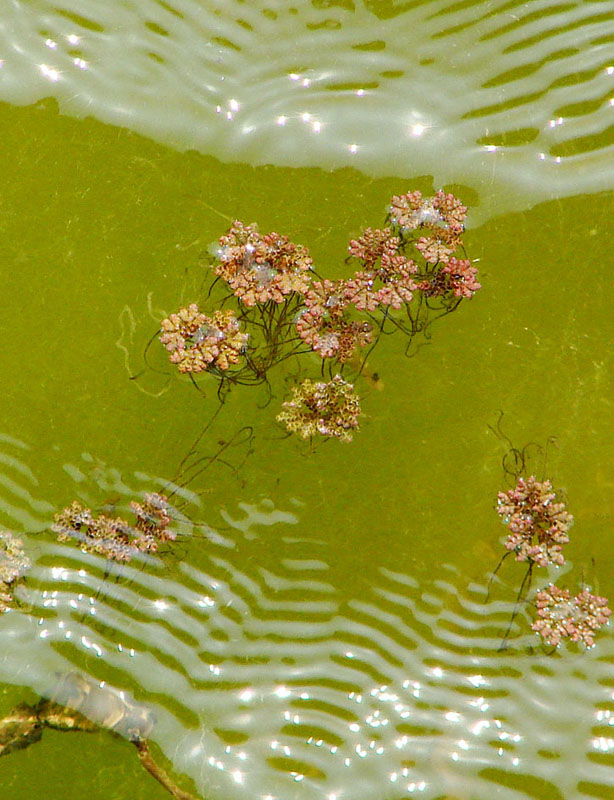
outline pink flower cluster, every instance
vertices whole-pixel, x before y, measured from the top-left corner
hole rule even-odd
[[[215,273],[228,283],[236,297],[245,305],[250,307],[270,301],[281,304],[293,293],[304,294],[310,285],[312,262],[306,247],[292,243],[287,237],[273,232],[261,235],[256,224],[247,225],[235,220],[228,233],[220,238],[219,263],[216,268]]]
[[[539,482],[533,475],[526,479],[520,477],[515,488],[498,494],[497,512],[502,518],[510,532],[505,542],[506,550],[515,552],[517,561],[528,561],[544,567],[549,563],[561,565],[565,562],[561,547],[569,541],[567,533],[573,521],[572,515],[567,512],[564,503],[557,501],[555,493],[549,480]]]
[[[8,531],[0,530],[0,615],[13,606],[15,589],[25,573],[31,566],[30,560],[25,554],[21,540]]]
[[[371,326],[368,322],[353,320],[348,317],[346,310],[349,304],[345,293],[346,281],[314,281],[304,298],[305,309],[300,313],[296,322],[296,329],[301,339],[323,358],[337,358],[340,363],[345,363],[350,359],[357,347],[363,347],[372,341]]]
[[[536,601],[538,618],[531,627],[550,645],[557,647],[563,638],[568,638],[574,642],[583,642],[588,648],[594,645],[594,632],[607,623],[611,614],[607,598],[591,594],[588,590],[584,589],[572,599],[569,591],[551,584],[547,587],[537,592]]]
[[[468,259],[459,259],[452,256],[440,270],[433,272],[417,283],[416,287],[428,297],[436,297],[451,294],[458,298],[470,298],[481,288],[481,284],[477,281],[477,268],[473,267]]]
[[[391,200],[390,214],[393,221],[404,233],[415,229],[425,233],[416,241],[416,246],[426,261],[433,264],[440,262],[447,263],[450,257],[460,246],[467,209],[454,195],[439,191],[431,198],[423,198],[419,190],[398,196],[394,196]]]
[[[232,310],[216,310],[211,318],[200,312],[197,304],[191,304],[186,308],[182,308],[161,322],[162,333],[160,340],[170,354],[170,361],[177,365],[178,371],[196,373],[204,371],[212,366],[226,371],[231,364],[236,364],[245,350],[249,335],[241,332],[238,320]]]
[[[398,309],[412,301],[414,292],[417,287],[414,277],[418,270],[416,263],[401,252],[401,241],[393,232],[391,228],[377,229],[367,228],[361,237],[350,241],[348,249],[350,256],[359,259],[362,263],[363,269],[356,272],[354,276],[344,283],[343,291],[344,297],[360,311],[374,311],[381,305]]]

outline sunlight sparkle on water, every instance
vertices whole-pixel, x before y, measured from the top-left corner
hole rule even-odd
[[[56,69],[52,68],[45,64],[40,64],[39,68],[42,74],[50,80],[54,82],[58,82],[60,75]]]

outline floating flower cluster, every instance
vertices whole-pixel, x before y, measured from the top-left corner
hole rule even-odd
[[[450,257],[461,245],[461,241],[467,209],[454,195],[439,191],[431,198],[424,198],[419,190],[391,198],[390,217],[403,232],[418,230],[422,234],[415,245],[426,261],[433,264],[449,262]]]
[[[549,563],[561,565],[565,562],[561,546],[569,542],[568,531],[573,521],[572,515],[567,511],[564,503],[558,501],[549,479],[541,482],[531,475],[528,479],[520,477],[515,488],[498,494],[497,511],[502,518],[510,532],[505,542],[506,549],[515,553],[517,561],[530,561],[540,566],[545,566]]]
[[[514,553],[517,561],[529,563],[519,592],[515,609],[505,637],[505,643],[520,604],[525,599],[529,588],[534,567],[561,566],[566,562],[561,548],[569,542],[568,532],[574,520],[553,488],[550,480],[538,481],[533,475],[526,479],[518,475],[515,488],[498,494],[496,510],[510,532],[505,541],[506,552],[494,572],[493,577],[508,554]],[[565,637],[573,642],[582,642],[588,647],[592,647],[594,632],[607,622],[611,612],[606,598],[593,595],[585,588],[572,599],[569,590],[550,585],[536,592],[535,599],[537,618],[531,628],[541,636],[545,642],[557,647]],[[521,450],[520,457],[524,462],[524,457]]]
[[[607,623],[612,612],[609,608],[607,598],[591,594],[588,590],[584,589],[572,599],[569,591],[551,584],[536,593],[536,601],[538,618],[531,627],[549,644],[555,647],[559,645],[563,638],[568,638],[573,642],[583,642],[588,648],[594,645],[594,632]]]
[[[277,416],[277,420],[285,425],[289,432],[298,434],[303,438],[309,438],[317,434],[327,437],[335,437],[344,441],[351,441],[353,431],[358,430],[358,419],[361,412],[359,398],[353,392],[353,385],[345,381],[340,375],[336,375],[330,382],[316,382],[306,379],[299,386],[292,389],[293,395],[292,399],[283,403],[283,411]]]
[[[6,611],[12,606],[15,589],[18,583],[30,566],[30,561],[24,552],[21,540],[15,537],[9,531],[0,531],[0,614]]]
[[[348,251],[351,257],[361,261],[361,269],[345,284],[344,295],[358,310],[373,312],[380,306],[390,306],[395,309],[399,309],[405,305],[411,303],[418,285],[414,279],[419,265],[402,253],[402,240],[389,227],[382,230],[367,228],[359,239],[350,241]]]
[[[136,524],[132,527],[121,517],[112,518],[102,514],[95,517],[91,511],[76,500],[61,512],[55,515],[51,530],[58,535],[58,540],[62,542],[76,540],[83,551],[101,555],[110,560],[125,562],[130,561],[137,551],[148,553],[156,552],[160,542],[175,541],[176,535],[169,527],[171,521],[167,499],[162,495],[153,493],[145,495],[143,503],[132,502],[131,507],[136,517]]]
[[[270,301],[281,303],[294,292],[303,294],[310,285],[312,261],[306,248],[293,243],[286,237],[273,232],[261,236],[256,224],[246,225],[239,221],[235,221],[228,232],[220,238],[219,263],[214,272],[225,281],[244,305],[250,307]]]
[[[301,339],[323,358],[335,358],[342,364],[349,361],[357,347],[363,347],[372,342],[372,326],[369,322],[351,319],[347,312],[349,301],[346,295],[347,281],[314,281],[304,298],[305,307],[298,315],[296,329]]]
[[[241,332],[238,320],[232,310],[216,310],[211,318],[200,312],[197,304],[190,304],[187,308],[183,308],[162,321],[161,326],[163,332],[159,339],[170,353],[171,362],[177,364],[179,372],[203,372],[212,366],[226,371],[231,364],[237,364],[247,345],[248,334]]]
[[[289,358],[315,352],[322,360],[328,379],[352,365],[360,375],[364,364],[354,358],[358,351],[374,347],[382,335],[400,331],[408,337],[407,354],[414,335],[425,334],[432,321],[451,312],[481,288],[476,269],[465,256],[462,239],[467,208],[453,195],[440,191],[428,199],[416,191],[392,198],[387,227],[366,229],[348,244],[348,260],[355,264],[353,275],[335,281],[317,274],[307,248],[275,232],[262,234],[256,225],[235,220],[228,231],[221,236],[211,266],[214,277],[207,296],[223,287],[219,309],[207,317],[195,302],[162,320],[160,339],[180,372],[191,374],[209,372],[223,384],[268,384],[267,370]],[[235,304],[236,314],[227,308],[230,302]]]

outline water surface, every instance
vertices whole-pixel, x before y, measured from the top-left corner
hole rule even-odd
[[[556,436],[545,466],[576,519],[563,583],[614,595],[608,523],[613,508],[609,260],[614,199],[604,188],[611,152],[599,133],[573,156],[563,153],[557,180],[546,143],[566,128],[547,126],[556,97],[569,90],[589,104],[588,82],[570,80],[526,104],[544,121],[537,138],[490,153],[468,131],[494,94],[504,106],[516,80],[536,84],[548,70],[581,76],[576,58],[599,66],[594,82],[608,79],[600,43],[610,21],[577,22],[608,10],[608,3],[445,6],[436,2],[406,5],[303,5],[294,13],[259,6],[143,5],[124,4],[111,18],[110,6],[13,5],[4,25],[8,52],[1,110],[4,145],[1,231],[6,262],[0,494],[1,524],[23,535],[35,562],[22,597],[25,606],[0,620],[2,709],[48,688],[54,673],[76,669],[128,691],[156,711],[153,741],[185,786],[207,798],[463,798],[612,797],[613,645],[607,630],[588,654],[571,648],[550,657],[530,631],[530,613],[520,613],[508,652],[498,650],[521,578],[520,565],[506,562],[488,603],[485,588],[501,551],[503,530],[492,507],[505,482],[501,462],[506,447],[489,429],[504,410],[503,428],[518,446]],[[189,383],[149,372],[138,379],[144,347],[164,315],[198,295],[203,281],[202,255],[236,217],[281,231],[309,247],[320,273],[341,276],[349,236],[383,221],[389,196],[413,188],[428,192],[442,185],[457,192],[471,208],[465,247],[480,267],[483,291],[434,328],[431,341],[409,360],[399,337],[384,340],[368,361],[380,378],[359,384],[365,414],[361,432],[348,447],[332,441],[314,451],[282,436],[272,419],[297,369],[278,370],[270,404],[264,388],[234,390],[201,447],[208,453],[246,424],[254,427],[253,452],[237,472],[218,462],[191,483],[177,556],[105,577],[105,562],[55,542],[48,529],[53,514],[77,496],[92,508],[126,510],[129,499],[167,482],[217,404],[213,385],[204,399]],[[105,734],[46,734],[41,744],[2,760],[0,778],[16,797],[166,797],[138,765],[129,745]],[[377,103],[403,125],[416,82],[392,76],[369,90],[375,106],[340,83],[373,70],[418,64],[413,41],[439,56],[438,78],[421,84],[426,99],[445,108],[433,130],[446,131],[443,151],[430,136],[414,136],[398,158]],[[207,95],[207,124],[192,123],[186,98],[210,91],[189,54],[205,44],[218,36],[228,95],[241,105],[231,120],[214,110],[222,90]],[[138,43],[159,55],[157,79],[126,77]],[[565,49],[556,37],[570,37],[579,53],[547,60],[531,74],[524,66],[531,48]],[[373,143],[373,159],[333,146],[359,131]],[[325,69],[332,89],[287,77],[314,69],[301,49]],[[318,134],[297,116],[306,97],[314,117],[328,107],[331,118]],[[35,65],[80,57],[99,70],[57,62],[62,78],[54,82]],[[283,60],[277,31],[300,31],[292,65]],[[453,45],[469,35],[482,44],[463,60]],[[73,28],[84,40],[80,56],[63,51]],[[523,75],[485,88],[483,83],[512,69],[511,58]],[[303,363],[299,376],[319,374],[316,357]],[[255,124],[253,151],[238,124]],[[265,91],[267,74],[272,101],[258,102],[252,87]],[[229,462],[241,465],[247,448],[236,446]],[[113,117],[110,98],[131,113]],[[432,89],[447,82],[450,104]],[[586,109],[572,124],[600,118]],[[193,88],[181,77],[192,63]],[[504,51],[523,36],[531,43]],[[381,40],[386,46],[351,47]]]

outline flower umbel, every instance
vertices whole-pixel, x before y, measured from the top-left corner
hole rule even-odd
[[[13,597],[16,585],[30,567],[30,561],[24,552],[21,540],[15,537],[9,531],[0,531],[0,613],[6,612],[13,603]]]
[[[544,589],[537,592],[536,599],[538,618],[531,627],[550,645],[557,647],[563,638],[568,638],[574,642],[583,642],[588,648],[594,645],[594,632],[607,623],[611,614],[607,598],[591,594],[588,590],[584,589],[572,599],[569,590],[559,588],[551,584]]]
[[[276,303],[281,303],[294,292],[302,295],[308,289],[311,279],[312,260],[306,247],[292,243],[287,237],[273,232],[261,235],[256,224],[246,225],[239,221],[235,221],[228,232],[220,238],[219,263],[215,269],[216,274],[228,283],[236,297],[245,305],[249,307],[272,300]]]
[[[569,541],[567,533],[573,522],[573,516],[566,510],[564,502],[558,501],[549,479],[539,483],[533,475],[527,479],[520,477],[515,488],[498,494],[497,512],[502,518],[510,532],[505,542],[506,550],[516,553],[516,560],[533,562],[539,566],[545,566],[549,563],[561,565],[565,562],[561,547]]]
[[[351,441],[353,431],[358,430],[358,419],[361,412],[359,398],[353,392],[353,385],[345,381],[340,375],[336,375],[330,382],[316,382],[306,379],[298,387],[294,387],[292,399],[283,403],[283,411],[277,416],[277,420],[285,425],[289,432],[297,433],[303,438],[310,438],[317,433],[326,437],[335,437],[345,441]]]
[[[452,253],[460,247],[467,209],[454,195],[439,191],[431,198],[423,198],[419,190],[391,198],[390,217],[403,233],[418,229],[421,234],[415,245],[426,261],[433,264],[440,262],[447,263]]]
[[[179,371],[195,373],[204,371],[211,367],[216,367],[224,371],[232,364],[237,364],[247,345],[248,335],[241,332],[238,320],[232,310],[216,310],[211,318],[200,312],[197,304],[190,304],[187,308],[183,308],[161,321],[162,334],[160,340],[170,354],[170,360],[177,365]]]

